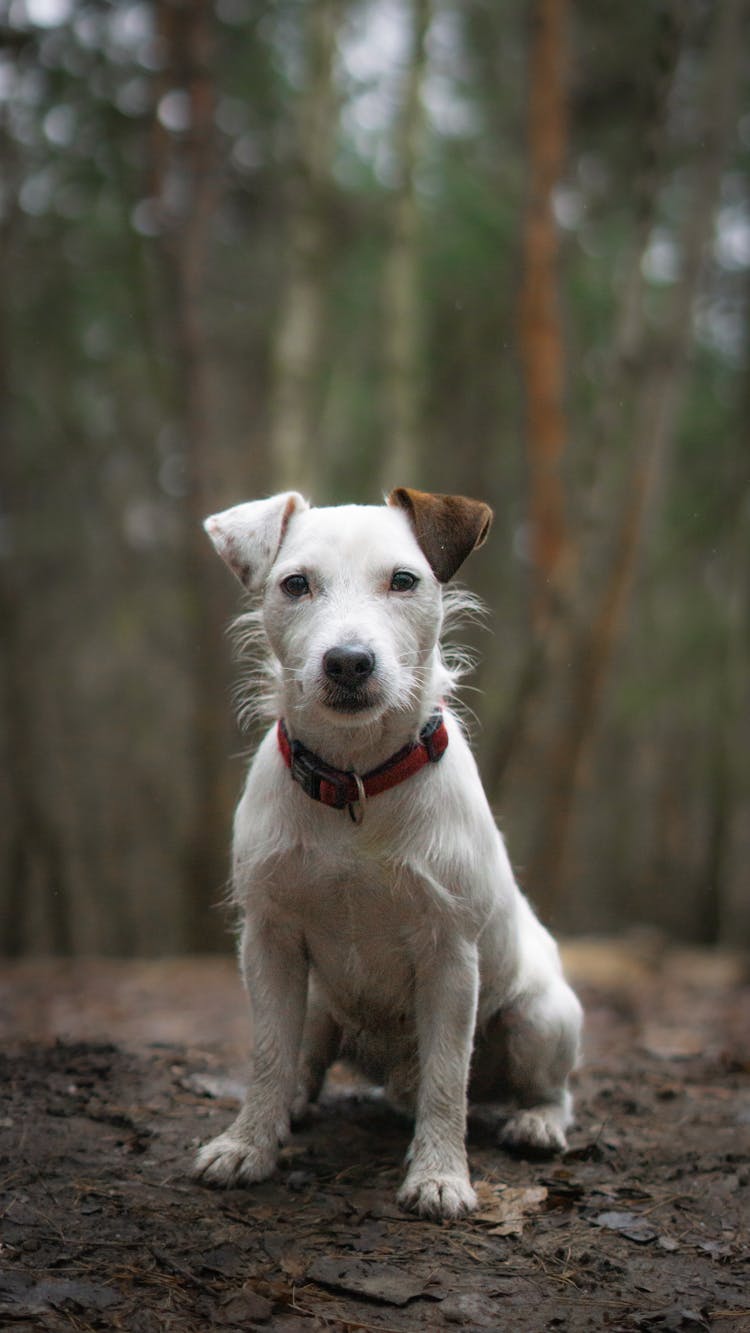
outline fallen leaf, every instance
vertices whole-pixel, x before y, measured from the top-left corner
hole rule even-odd
[[[120,1302],[122,1298],[119,1292],[110,1287],[71,1279],[45,1278],[39,1281],[24,1273],[7,1273],[0,1281],[0,1303],[5,1304],[4,1297],[8,1298],[8,1307],[13,1308],[20,1314],[29,1314],[62,1308],[72,1304],[84,1310],[102,1311]]]
[[[428,1279],[405,1272],[397,1267],[384,1264],[367,1264],[359,1261],[324,1259],[314,1260],[307,1270],[307,1278],[328,1287],[362,1296],[388,1304],[403,1306],[423,1293]]]
[[[731,1243],[712,1240],[697,1241],[697,1248],[708,1255],[713,1259],[721,1261],[730,1257],[735,1253],[735,1248]]]
[[[467,1293],[450,1295],[440,1306],[441,1316],[445,1321],[465,1327],[497,1327],[498,1314],[497,1309],[493,1302],[485,1297]]]
[[[658,1237],[657,1243],[660,1248],[668,1252],[673,1252],[678,1250],[679,1248],[678,1242],[673,1238],[666,1235],[662,1235]]]
[[[649,1243],[657,1238],[658,1232],[645,1219],[637,1214],[626,1211],[607,1211],[599,1214],[593,1219],[596,1225],[618,1232],[628,1239],[640,1244]]]
[[[710,1326],[700,1312],[675,1306],[668,1309],[661,1309],[652,1313],[646,1313],[635,1318],[636,1327],[641,1328],[647,1333],[656,1328],[665,1333],[677,1333],[682,1330],[709,1330]]]
[[[549,1195],[546,1186],[536,1186],[524,1188],[510,1187],[480,1181],[475,1188],[480,1206],[473,1216],[476,1221],[493,1224],[490,1234],[501,1235],[520,1235],[523,1230],[523,1224],[529,1214],[539,1211]]]
[[[264,1322],[270,1319],[273,1309],[273,1303],[258,1293],[247,1288],[237,1292],[232,1292],[222,1301],[221,1312],[222,1321],[227,1324],[245,1327],[249,1321],[258,1322]]]
[[[651,1056],[663,1059],[685,1059],[702,1054],[706,1043],[704,1037],[691,1029],[654,1025],[646,1025],[638,1045]]]
[[[609,1139],[605,1141],[598,1137],[574,1149],[569,1150],[566,1155],[567,1160],[587,1162],[592,1161],[599,1162],[605,1159],[605,1147],[619,1147],[619,1141]]]
[[[201,1073],[191,1073],[179,1079],[180,1084],[185,1090],[214,1099],[224,1099],[230,1101],[243,1101],[245,1087],[239,1080],[224,1076]]]
[[[242,1263],[243,1257],[238,1251],[236,1244],[230,1243],[215,1246],[201,1253],[198,1263],[201,1270],[227,1276],[231,1276]]]
[[[298,1280],[303,1276],[306,1269],[306,1261],[302,1249],[292,1243],[282,1235],[266,1235],[263,1240],[263,1247],[270,1258],[276,1262],[283,1273],[294,1280]]]
[[[567,1178],[561,1174],[555,1174],[547,1178],[548,1198],[548,1207],[557,1208],[570,1208],[584,1197],[584,1186],[577,1181]]]

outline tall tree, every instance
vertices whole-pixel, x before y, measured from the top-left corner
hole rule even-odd
[[[419,210],[415,180],[419,159],[424,118],[421,97],[427,62],[426,42],[431,12],[430,0],[411,0],[409,7],[409,41],[399,109],[396,120],[393,149],[395,180],[390,209],[390,223],[383,284],[383,409],[385,442],[382,478],[385,487],[419,481],[422,354],[422,308],[419,279],[421,253],[419,231]]]
[[[201,520],[216,506],[217,488],[212,462],[211,359],[206,317],[207,278],[211,252],[211,224],[216,211],[218,171],[214,123],[216,38],[214,8],[210,0],[157,0],[156,15],[164,59],[156,87],[156,114],[153,126],[152,195],[156,201],[167,308],[166,334],[175,356],[174,409],[185,453],[188,484],[184,515],[184,583],[192,683],[192,813],[186,851],[186,945],[198,950],[218,947],[225,934],[216,906],[226,874],[226,850],[231,802],[227,773],[226,679],[223,606],[217,599]]]
[[[316,439],[320,360],[325,329],[331,171],[338,117],[338,100],[334,76],[338,29],[346,0],[311,0],[305,8],[304,81],[296,109],[296,148],[290,176],[287,207],[286,272],[281,294],[273,352],[269,439],[272,467],[278,487],[308,490],[317,470],[314,464],[321,444]]]
[[[613,454],[618,441],[629,445],[632,467],[619,514],[612,521],[614,536],[602,579],[594,583],[595,600],[583,589],[569,654],[572,665],[567,684],[563,717],[555,728],[544,765],[545,781],[537,831],[527,879],[540,902],[550,905],[558,895],[565,877],[573,804],[597,722],[601,700],[633,586],[643,535],[648,525],[674,437],[686,363],[693,336],[693,314],[706,248],[711,238],[722,173],[735,121],[737,89],[740,71],[745,0],[722,0],[715,13],[701,109],[702,132],[696,139],[692,168],[692,189],[679,240],[680,270],[662,319],[654,332],[644,319],[629,317],[630,341],[628,362],[621,367],[628,379],[618,387],[621,410],[611,420],[612,435],[600,444],[602,455]],[[631,375],[632,358],[640,370],[636,379]],[[642,298],[634,303],[634,310],[643,310]]]
[[[28,549],[29,517],[33,512],[33,501],[15,435],[7,316],[0,318],[0,468],[0,521],[10,534],[9,549],[0,560],[0,619],[4,652],[0,656],[0,702],[3,714],[4,824],[5,895],[0,902],[0,941],[5,952],[14,956],[40,943],[50,952],[68,954],[74,947],[69,868],[55,813],[45,800],[39,781],[37,681],[24,624],[29,603],[33,600],[32,552]],[[6,292],[10,289],[14,241],[20,221],[17,203],[21,167],[3,115],[0,115],[0,158],[7,194],[0,226],[0,284]],[[31,937],[29,920],[34,897],[40,901],[47,935],[39,941]]]
[[[551,633],[551,620],[558,611],[564,583],[570,571],[571,553],[566,518],[562,470],[566,440],[564,343],[559,298],[559,239],[553,204],[566,167],[568,107],[567,73],[568,59],[568,0],[537,0],[532,9],[528,88],[528,170],[520,300],[520,349],[526,413],[526,448],[529,495],[528,518],[531,578],[531,606],[533,633],[537,638]]]

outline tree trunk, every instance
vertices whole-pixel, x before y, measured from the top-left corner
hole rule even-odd
[[[529,69],[528,118],[528,195],[524,231],[519,320],[521,364],[525,396],[529,499],[528,518],[532,580],[531,609],[533,635],[539,637],[550,633],[553,619],[558,616],[571,561],[570,540],[567,530],[562,466],[566,440],[564,344],[559,299],[559,256],[558,231],[553,209],[554,195],[564,173],[567,149],[567,52],[568,0],[537,0],[533,11]]]
[[[317,438],[319,371],[325,326],[328,249],[328,218],[332,160],[338,116],[338,103],[334,80],[336,41],[344,0],[311,0],[307,7],[306,57],[307,61],[306,83],[299,100],[297,124],[298,158],[290,183],[287,218],[287,275],[281,299],[274,347],[269,436],[271,463],[277,487],[309,491],[320,471],[320,442]]]
[[[421,364],[422,348],[419,282],[419,212],[415,182],[424,120],[421,98],[427,59],[426,42],[431,10],[430,0],[412,0],[410,7],[411,41],[395,134],[394,149],[396,180],[391,206],[390,240],[385,262],[383,300],[384,377],[383,381],[384,459],[381,477],[384,489],[419,481],[421,405]]]
[[[528,645],[518,675],[506,723],[488,761],[489,785],[496,790],[514,756],[526,745],[536,702],[549,679],[553,663],[564,651],[574,566],[573,548],[567,522],[563,466],[567,434],[565,404],[565,351],[559,293],[559,237],[554,211],[554,194],[565,172],[568,135],[568,0],[537,0],[531,15],[527,103],[527,198],[522,243],[522,271],[518,313],[520,361],[525,407],[525,441],[528,494],[527,522],[530,568],[530,616]]]
[[[535,246],[536,230],[528,226],[525,262],[538,277],[524,277],[522,296],[522,347],[529,404],[550,402],[553,409],[545,412],[537,405],[536,416],[546,419],[548,438],[542,448],[543,428],[529,418],[527,452],[530,483],[530,529],[539,536],[535,515],[551,514],[552,540],[532,543],[532,610],[529,641],[504,728],[489,762],[490,785],[497,790],[534,743],[531,733],[542,717],[542,731],[554,731],[560,716],[549,717],[549,696],[559,692],[561,679],[580,648],[578,626],[593,614],[593,604],[584,591],[606,563],[599,546],[598,532],[610,530],[612,512],[619,504],[619,494],[606,480],[604,463],[610,461],[609,447],[621,424],[623,402],[634,403],[648,354],[643,259],[654,223],[661,180],[668,104],[680,50],[682,27],[679,11],[668,4],[658,13],[653,58],[644,73],[636,131],[640,159],[633,187],[635,234],[623,280],[613,336],[592,425],[587,494],[579,527],[586,539],[573,545],[566,523],[562,470],[564,439],[562,380],[564,345],[558,312],[556,263],[560,260],[554,233],[546,245]],[[529,153],[537,189],[530,185],[529,196],[546,201],[548,226],[553,230],[552,193],[562,170],[562,149],[556,119],[565,124],[563,55],[557,52],[558,75],[551,80],[558,111],[550,103],[548,68],[556,57],[546,48],[564,39],[551,22],[536,25],[530,57],[530,105],[538,110],[529,117]],[[556,346],[557,374],[551,374],[545,348]],[[535,125],[534,119],[554,122],[545,136]],[[557,132],[557,158],[553,152]],[[552,471],[544,465],[552,458]],[[531,139],[542,141],[535,149]]]
[[[681,268],[657,339],[646,341],[635,358],[643,373],[633,389],[634,401],[614,426],[619,434],[627,423],[627,438],[636,457],[604,583],[592,613],[583,618],[568,683],[568,707],[547,756],[545,793],[527,879],[531,890],[542,907],[552,907],[564,880],[574,799],[595,730],[601,699],[633,586],[642,539],[650,521],[676,427],[683,378],[692,338],[692,313],[719,195],[721,175],[734,123],[735,97],[739,80],[744,0],[724,0],[717,15],[707,71],[702,135],[698,137],[693,172],[693,189],[680,242]]]
[[[25,632],[25,611],[36,602],[28,582],[32,555],[28,548],[29,521],[35,507],[24,480],[13,423],[13,375],[4,318],[0,322],[0,495],[11,546],[0,561],[0,623],[2,630],[0,669],[4,781],[7,794],[2,843],[6,865],[0,907],[0,952],[12,956],[41,947],[52,953],[71,954],[74,947],[69,873],[62,838],[44,796],[44,769],[39,752],[37,691],[39,687]],[[7,204],[0,228],[0,288],[10,291],[11,240],[21,218],[16,205],[19,173],[14,146],[3,125],[0,129],[0,163],[7,188]],[[41,915],[47,928],[41,941],[30,937],[33,898],[38,894],[42,901]]]
[[[210,352],[205,320],[205,289],[210,251],[210,226],[217,202],[213,67],[215,55],[215,24],[211,0],[159,1],[157,13],[165,60],[158,92],[178,88],[187,98],[187,128],[177,137],[155,121],[153,153],[154,195],[159,202],[163,230],[161,249],[167,283],[168,332],[176,358],[175,408],[185,451],[188,488],[184,514],[184,585],[191,665],[192,712],[191,741],[192,812],[186,847],[185,944],[192,950],[210,950],[222,944],[227,935],[217,907],[226,877],[231,796],[228,786],[227,680],[224,611],[215,595],[209,556],[201,521],[217,504],[211,461]]]
[[[738,878],[736,870],[735,830],[741,819],[741,795],[750,791],[750,700],[747,689],[746,646],[750,641],[750,589],[747,578],[750,561],[750,347],[750,273],[745,279],[746,364],[737,404],[737,428],[745,450],[737,453],[732,472],[732,498],[724,519],[730,538],[722,580],[716,589],[716,599],[724,615],[724,635],[716,691],[716,713],[711,730],[708,802],[709,823],[703,879],[705,910],[701,938],[707,942],[731,946],[746,932],[747,918],[746,894],[742,895],[744,911],[736,912],[732,880]]]

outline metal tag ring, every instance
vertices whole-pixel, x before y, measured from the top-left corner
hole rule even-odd
[[[361,825],[364,818],[366,799],[366,794],[363,782],[360,776],[355,773],[351,773],[357,787],[357,800],[348,804],[348,811],[351,819],[357,825]]]

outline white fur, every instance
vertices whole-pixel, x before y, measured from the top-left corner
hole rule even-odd
[[[197,1176],[223,1186],[260,1180],[271,1173],[291,1119],[319,1092],[327,1065],[341,1053],[355,1060],[416,1114],[401,1203],[424,1215],[454,1217],[475,1207],[465,1148],[468,1071],[483,1100],[515,1100],[517,1111],[504,1125],[504,1140],[544,1150],[564,1148],[571,1107],[566,1081],[577,1057],[581,1017],[579,1003],[563,979],[556,946],[518,889],[466,739],[454,714],[445,707],[450,743],[441,761],[367,802],[362,824],[309,798],[291,777],[271,728],[255,755],[235,817],[233,885],[244,919],[240,959],[256,1025],[253,1070],[246,1101],[231,1128],[199,1150]],[[208,519],[206,528],[223,557],[250,588],[263,589],[262,624],[275,661],[276,706],[293,736],[334,767],[366,774],[412,739],[454,683],[439,648],[444,596],[402,509],[386,506],[311,509],[293,492]],[[376,654],[367,709],[342,713],[326,702],[324,652],[342,643],[363,644]],[[295,601],[282,590],[280,581],[297,572],[307,576],[311,593]],[[395,569],[411,570],[420,580],[410,593],[390,590]]]

